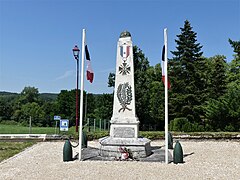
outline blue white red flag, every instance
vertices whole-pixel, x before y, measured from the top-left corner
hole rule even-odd
[[[89,82],[92,83],[93,82],[94,74],[91,64],[89,51],[88,50],[87,45],[85,45],[85,52],[86,56],[87,68],[87,80],[91,81]]]
[[[162,55],[162,80],[165,86],[165,72],[164,68],[165,64],[165,45],[163,46]],[[168,77],[168,84],[167,82],[168,85],[167,86],[169,90],[171,87],[170,81]]]
[[[122,57],[126,59],[129,55],[130,53],[130,46],[126,45],[122,45],[121,47],[120,45],[120,54]]]

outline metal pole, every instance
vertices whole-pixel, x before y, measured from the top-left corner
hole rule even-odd
[[[87,118],[88,130],[89,133],[90,131],[90,123],[89,118]]]
[[[76,61],[77,59],[77,66],[76,81],[76,124],[75,122],[76,126],[76,132],[78,132],[79,120],[79,116],[78,111],[79,113],[79,106],[78,108],[79,104],[79,103],[78,99],[79,101],[78,93],[79,87],[78,89],[79,79],[79,57],[77,57]]]
[[[56,135],[57,127],[57,121],[56,119],[55,131],[55,135]]]
[[[106,119],[104,119],[104,132],[106,129]]]
[[[165,55],[164,59],[165,59],[164,63],[165,63],[164,67],[165,75],[165,163],[167,164],[169,163],[168,158],[168,80],[167,65],[168,61],[167,56],[167,28],[165,28],[164,31],[164,39],[165,51]]]
[[[87,91],[86,94],[85,99],[86,97],[85,102],[85,118],[84,119],[86,123],[87,117]]]
[[[31,125],[31,117],[30,115],[29,124],[29,134],[33,133],[32,132]]]
[[[101,132],[101,118],[99,122],[99,128]]]
[[[85,48],[85,29],[83,29],[82,34],[82,58],[81,75],[81,89],[80,106],[80,123],[79,130],[80,128],[79,133],[79,161],[83,160],[82,159],[82,130],[83,114],[83,98],[84,82],[84,64]]]
[[[94,132],[96,131],[96,127],[95,129],[96,125],[96,120],[94,118]]]

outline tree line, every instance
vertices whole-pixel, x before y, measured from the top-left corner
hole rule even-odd
[[[19,123],[23,125],[28,125],[30,116],[31,116],[33,126],[54,126],[55,123],[53,119],[56,114],[62,117],[62,119],[70,119],[70,126],[75,125],[76,115],[76,89],[69,90],[63,90],[58,94],[39,94],[38,88],[32,87],[25,87],[20,94],[12,93],[0,93],[0,122],[5,123]],[[99,119],[109,119],[111,116],[112,110],[112,104],[113,94],[102,94],[98,95],[89,93],[88,94],[84,91],[84,109],[84,113],[83,117]],[[78,93],[80,95],[80,89]]]
[[[169,112],[170,130],[177,131],[240,131],[240,41],[234,41],[229,38],[229,44],[233,49],[233,59],[227,64],[225,55],[216,55],[208,58],[203,56],[202,47],[197,41],[197,33],[194,32],[189,21],[185,21],[184,26],[180,28],[181,32],[176,39],[176,50],[171,51],[173,57],[168,60],[168,70],[171,87],[169,90]],[[63,90],[54,97],[48,94],[43,95],[39,93],[37,88],[33,87],[25,87],[20,94],[0,95],[0,121],[11,120],[18,123],[27,124],[30,116],[32,117],[33,124],[37,126],[50,126],[54,125],[53,118],[54,114],[70,120],[70,125],[75,125],[75,96],[76,90]],[[161,65],[150,66],[148,59],[139,47],[133,46],[133,52],[134,56],[136,113],[140,121],[140,130],[148,130],[152,127],[157,130],[164,130],[164,87],[162,81]],[[113,94],[91,94],[84,92],[84,107],[87,103],[87,108],[84,108],[84,116],[82,117],[101,119],[111,119],[113,102]],[[110,73],[108,80],[109,87],[114,87],[115,77],[115,73]]]

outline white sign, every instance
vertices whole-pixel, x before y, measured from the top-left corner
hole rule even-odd
[[[60,131],[68,131],[69,120],[67,119],[64,119],[60,120]]]
[[[54,120],[61,120],[61,117],[59,116],[54,116]]]

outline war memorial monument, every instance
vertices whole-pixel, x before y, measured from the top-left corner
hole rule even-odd
[[[131,151],[134,158],[145,157],[151,154],[150,140],[146,138],[139,138],[139,121],[136,114],[135,103],[134,73],[133,52],[133,48],[131,34],[125,30],[121,34],[117,44],[116,68],[115,83],[114,99],[113,108],[113,114],[111,120],[110,132],[110,136],[99,139],[100,147],[100,155],[106,157],[117,157],[119,154],[119,148],[126,148]]]

